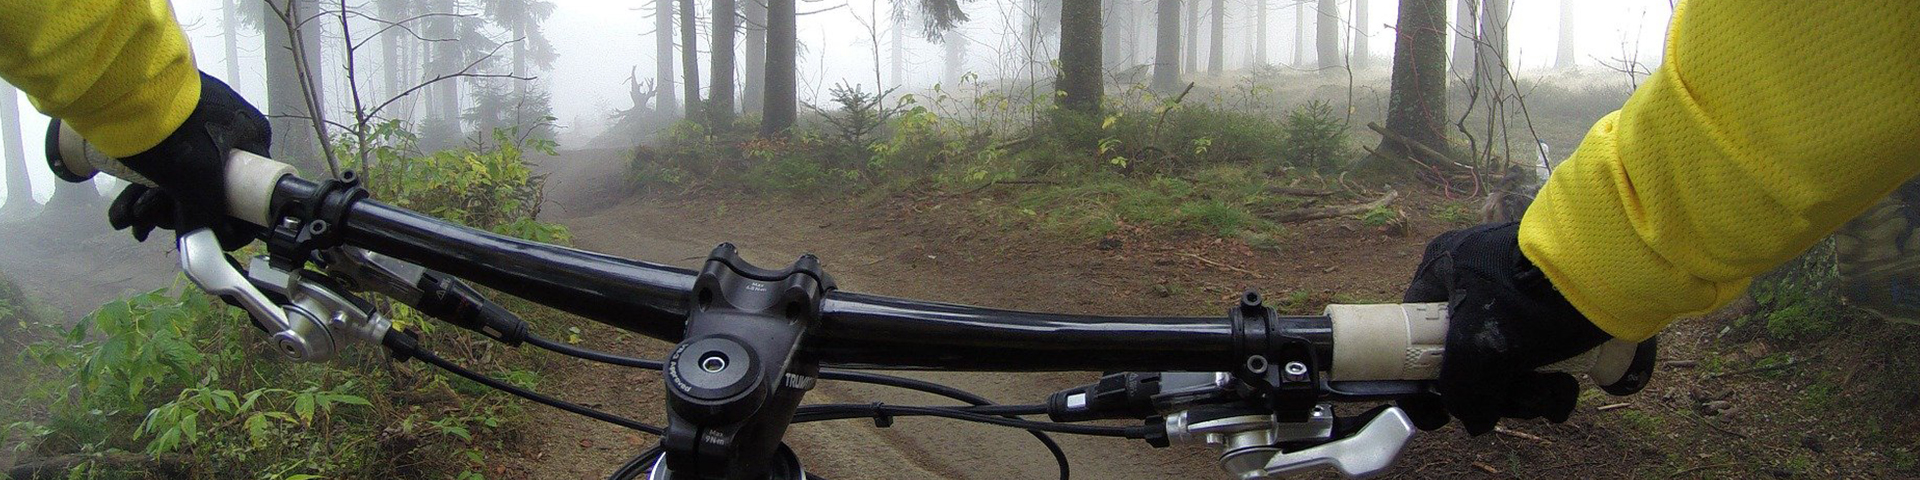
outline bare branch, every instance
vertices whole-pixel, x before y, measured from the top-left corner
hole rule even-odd
[[[506,78],[527,81],[531,81],[537,77],[520,76],[509,74],[490,74],[472,73],[473,69],[487,60],[495,57],[500,50],[513,42],[504,42],[494,46],[487,54],[479,56],[458,71],[448,74],[443,74],[427,80],[388,98],[368,111],[368,117],[375,116],[385,108],[421,89],[438,82],[456,78]]]

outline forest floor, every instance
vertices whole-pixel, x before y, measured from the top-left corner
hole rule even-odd
[[[764,265],[781,265],[802,253],[816,253],[845,290],[1016,309],[1104,314],[1214,314],[1246,287],[1306,301],[1278,307],[1304,314],[1330,301],[1389,301],[1397,299],[1426,239],[1454,226],[1428,215],[1412,215],[1405,233],[1366,227],[1352,217],[1293,224],[1280,245],[1259,250],[1231,240],[1117,234],[1106,242],[1078,242],[980,221],[966,204],[994,200],[992,191],[955,197],[901,195],[871,200],[826,193],[818,199],[758,198],[714,192],[667,198],[635,194],[624,186],[624,151],[574,151],[546,162],[554,167],[546,218],[570,226],[580,248],[692,268],[717,242],[734,242],[749,259]],[[1874,347],[1873,326],[1857,325],[1813,345],[1786,351],[1756,340],[1727,341],[1724,317],[1681,321],[1662,337],[1661,366],[1653,384],[1637,396],[1616,399],[1591,389],[1570,422],[1509,421],[1498,434],[1470,438],[1455,427],[1419,434],[1392,473],[1396,478],[1879,477],[1915,474],[1911,450],[1919,426],[1908,394],[1898,409],[1848,398],[1853,393],[1902,383],[1869,379],[1914,355]],[[798,425],[787,436],[810,471],[832,479],[1054,478],[1055,468],[1048,456],[1017,431],[942,420],[906,419],[884,429],[859,420]],[[495,454],[497,472],[508,477],[599,478],[655,440],[555,410],[535,409],[533,426],[521,447]],[[1215,452],[1200,447],[1151,448],[1140,441],[1062,437],[1077,478],[1205,478],[1219,473]],[[659,374],[582,363],[547,372],[543,390],[640,419],[663,419]],[[1092,381],[1096,373],[900,373],[957,386],[1008,403],[1033,403],[1054,391]],[[828,381],[808,395],[809,402],[938,402],[922,395]],[[663,357],[669,344],[587,324],[586,344],[626,354]],[[1401,207],[1418,212],[1445,201],[1412,186]]]

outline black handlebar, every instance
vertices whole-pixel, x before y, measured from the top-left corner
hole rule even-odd
[[[1019,371],[1068,370],[1172,370],[1219,371],[1236,369],[1244,360],[1235,352],[1235,328],[1228,317],[1133,317],[1033,313],[834,291],[823,301],[821,323],[809,332],[807,347],[824,365],[867,368]],[[352,204],[339,226],[345,243],[376,251],[622,329],[671,342],[680,342],[695,271],[508,237],[461,226],[365,198]],[[1313,341],[1321,358],[1331,358],[1331,328],[1325,316],[1282,317],[1287,333]],[[280,180],[274,198],[307,198],[319,185],[291,175]]]

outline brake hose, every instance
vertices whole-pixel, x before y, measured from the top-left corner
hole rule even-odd
[[[389,331],[383,339],[383,344],[398,357],[418,359],[459,376],[491,388],[503,391],[528,400],[626,428],[655,435],[664,435],[663,428],[553,398],[468,370],[438,356],[421,346],[413,336],[396,331]]]
[[[979,407],[995,405],[991,401],[982,396],[953,387],[915,379],[888,375],[832,369],[821,369],[820,378],[828,380],[857,382],[913,390],[959,400]],[[583,348],[552,341],[528,330],[524,338],[526,344],[572,357],[614,365],[658,370],[664,367],[663,362],[619,355]],[[1035,437],[1053,456],[1058,466],[1061,480],[1070,479],[1071,467],[1062,447],[1042,430],[1027,429],[1028,433]],[[1001,415],[1011,419],[1015,415],[1045,413],[1044,406],[1040,406],[1040,411],[1030,413],[1031,406],[1027,408],[1015,409],[1005,412],[979,411],[977,413]]]
[[[792,423],[799,423],[856,418],[881,418],[893,416],[932,416],[1032,430],[1079,435],[1146,439],[1156,435],[1148,426],[1123,427],[1084,425],[1034,421],[972,412],[952,407],[936,407],[875,404],[818,404],[801,406]]]

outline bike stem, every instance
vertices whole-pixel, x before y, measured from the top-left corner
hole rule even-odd
[[[801,479],[801,469],[790,453],[781,456],[781,440],[805,392],[816,385],[820,363],[800,348],[809,329],[819,322],[821,301],[835,285],[812,255],[805,255],[784,270],[759,269],[740,258],[733,245],[724,243],[715,248],[695,280],[684,337],[665,362],[669,422],[663,441],[666,479],[733,480]]]

